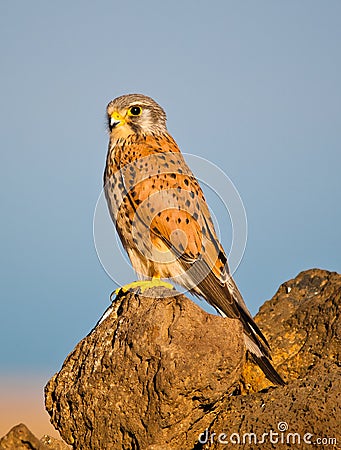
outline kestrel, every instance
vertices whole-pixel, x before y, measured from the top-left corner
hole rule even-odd
[[[264,336],[253,319],[229,271],[226,254],[217,236],[205,198],[198,182],[186,163],[175,141],[167,131],[165,111],[151,98],[140,94],[122,95],[110,102],[107,107],[107,116],[110,138],[104,177],[104,188],[109,210],[123,245],[128,254],[133,267],[142,279],[150,280],[149,285],[162,284],[161,279],[170,279],[175,283],[184,287],[197,296],[202,297],[216,309],[222,316],[239,319],[243,323],[246,347],[252,360],[257,363],[269,380],[278,385],[283,385],[284,381],[272,366],[270,348]]]

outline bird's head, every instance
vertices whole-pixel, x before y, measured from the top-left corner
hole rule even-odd
[[[131,94],[121,96],[111,101],[107,107],[107,117],[110,134],[116,138],[125,137],[132,134],[139,134],[160,133],[167,132],[166,123],[166,115],[164,111],[152,98],[139,94]]]

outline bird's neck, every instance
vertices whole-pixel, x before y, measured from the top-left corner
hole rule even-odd
[[[118,158],[121,162],[130,163],[135,160],[145,156],[157,153],[176,153],[181,152],[173,138],[167,133],[138,133],[129,134],[125,137],[120,137],[112,133],[110,137],[109,152],[117,161]]]

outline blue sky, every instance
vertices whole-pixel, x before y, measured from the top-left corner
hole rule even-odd
[[[323,1],[303,0],[298,2],[189,0],[183,2],[137,1],[29,1],[13,1],[0,5],[1,89],[1,157],[0,172],[2,217],[1,226],[1,325],[0,373],[57,369],[77,342],[88,333],[108,305],[110,292],[116,287],[99,263],[93,242],[92,225],[95,206],[100,193],[107,146],[105,107],[111,99],[125,93],[140,92],[154,97],[167,111],[169,129],[183,151],[212,161],[230,177],[243,200],[248,222],[248,238],[244,256],[234,276],[253,314],[260,305],[274,294],[279,285],[302,270],[314,267],[340,272],[341,60],[341,3],[337,0]],[[223,242],[228,246],[231,229],[219,220],[220,208],[213,198],[211,206],[217,216]],[[117,274],[123,266],[117,262]]]

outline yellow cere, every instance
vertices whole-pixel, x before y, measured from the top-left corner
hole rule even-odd
[[[114,111],[111,115],[111,119],[112,118],[115,120],[121,121],[123,118],[119,113],[115,111],[115,113]]]
[[[125,124],[125,120],[123,116],[122,116],[116,111],[112,113],[110,117],[111,117],[111,122],[115,121],[116,123],[116,127],[121,126]],[[118,122],[120,123],[117,123]]]

